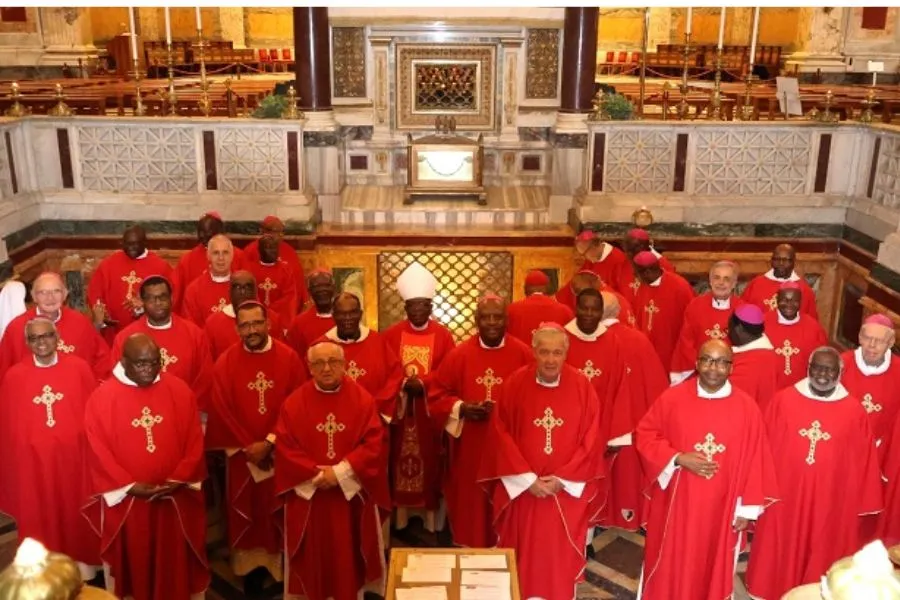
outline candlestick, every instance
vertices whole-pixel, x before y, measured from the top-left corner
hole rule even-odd
[[[205,58],[205,50],[204,52],[205,43],[202,36],[202,30],[198,28],[198,43],[197,43],[199,55],[200,69],[200,85],[201,93],[198,102],[198,106],[201,112],[205,116],[209,116],[211,112],[211,101],[208,93],[209,87],[209,83],[207,77]]]
[[[650,20],[650,7],[645,8],[642,36],[642,46],[639,69],[639,94],[638,119],[644,119],[644,99],[646,87],[646,57],[648,49]]]
[[[201,11],[200,7],[196,7],[196,24],[198,31],[202,31],[202,24]]]
[[[682,82],[680,88],[680,100],[677,112],[679,119],[687,119],[689,112],[689,105],[687,101],[689,72],[689,60],[691,52],[690,46],[691,34],[689,30],[686,30],[684,36],[683,63]]]
[[[130,32],[130,36],[132,53],[132,59],[136,64],[138,61],[137,43],[134,11],[134,7],[129,7]]]
[[[708,117],[713,120],[722,120],[724,117],[721,104],[721,77],[722,57],[723,51],[720,46],[716,51],[714,84],[713,91],[711,96]]]
[[[723,49],[724,33],[725,28],[726,8],[722,7],[720,10],[719,35],[718,36],[717,49],[721,51]]]
[[[164,11],[165,23],[166,44],[170,47],[172,44],[171,28],[170,15],[170,11],[169,7],[165,7]]]
[[[751,40],[750,58],[749,56],[750,64],[750,72],[751,74],[755,63],[756,48],[758,36],[759,21],[760,11],[760,7],[756,7],[754,10],[754,17]]]
[[[133,62],[134,66],[135,94],[134,116],[143,116],[147,113],[142,100],[142,94],[140,82],[141,78],[138,60],[135,58]]]
[[[687,7],[687,13],[685,31],[686,34],[689,35],[692,33],[692,7]]]

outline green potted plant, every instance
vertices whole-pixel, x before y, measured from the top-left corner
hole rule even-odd
[[[604,94],[602,101],[602,112],[611,120],[632,120],[634,113],[634,106],[624,95],[618,94]]]
[[[287,96],[280,94],[269,94],[262,100],[252,114],[253,117],[267,119],[278,119],[282,117],[282,113],[287,106]]]

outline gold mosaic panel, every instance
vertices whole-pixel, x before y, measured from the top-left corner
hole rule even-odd
[[[364,27],[333,27],[332,32],[333,80],[334,96],[341,98],[366,98],[366,72],[365,39]]]
[[[447,114],[455,117],[458,130],[490,130],[495,128],[495,82],[496,48],[492,45],[447,45],[397,44],[397,85],[396,122],[399,129],[429,130],[434,128],[435,114]]]
[[[404,303],[396,288],[397,277],[413,262],[418,262],[430,270],[438,281],[433,313],[435,319],[449,328],[458,343],[476,332],[474,317],[478,298],[487,293],[494,293],[508,300],[512,300],[513,270],[513,258],[510,252],[475,251],[471,252],[427,252],[382,252],[378,254],[378,297],[379,327],[383,330],[405,318]]]
[[[559,70],[559,51],[560,33],[559,29],[528,29],[526,52],[526,83],[525,96],[529,99],[553,99],[557,97]]]

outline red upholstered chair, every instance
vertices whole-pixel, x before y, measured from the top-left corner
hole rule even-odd
[[[262,62],[267,62],[269,61],[269,57],[268,53],[265,49],[260,48],[258,51],[259,61]]]
[[[614,66],[615,56],[615,51],[607,51],[605,61],[603,64],[606,67],[608,74],[612,74]]]
[[[623,64],[627,63],[627,59],[628,53],[625,51],[620,51],[618,55],[617,63]]]
[[[269,59],[272,61],[277,61],[279,60],[279,56],[278,51],[277,49],[270,49],[269,52]]]
[[[291,49],[289,48],[283,48],[281,52],[282,58],[282,60],[286,61],[290,61],[292,60],[291,53]]]
[[[631,64],[638,64],[640,61],[641,52],[632,52],[631,57]]]

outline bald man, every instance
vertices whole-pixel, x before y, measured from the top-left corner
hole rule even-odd
[[[222,311],[229,303],[228,299],[230,295],[230,277],[234,253],[233,243],[224,235],[215,235],[209,241],[207,248],[208,268],[185,289],[182,310],[182,314],[202,329],[208,317],[213,314]]]
[[[789,244],[779,244],[773,251],[770,262],[771,269],[764,273],[753,278],[745,288],[742,297],[745,302],[757,305],[765,311],[770,312],[777,311],[777,294],[780,288],[784,283],[795,282],[801,292],[801,312],[818,321],[818,314],[815,293],[806,281],[795,271],[796,257],[796,250]]]
[[[181,303],[188,286],[208,269],[208,244],[213,237],[223,234],[225,230],[224,222],[218,212],[210,211],[201,216],[197,223],[197,236],[198,244],[188,252],[182,255],[176,267],[174,286],[177,294],[175,307],[176,311],[181,309]],[[235,249],[232,269],[237,270],[244,267],[246,261],[244,254],[240,249]]]

